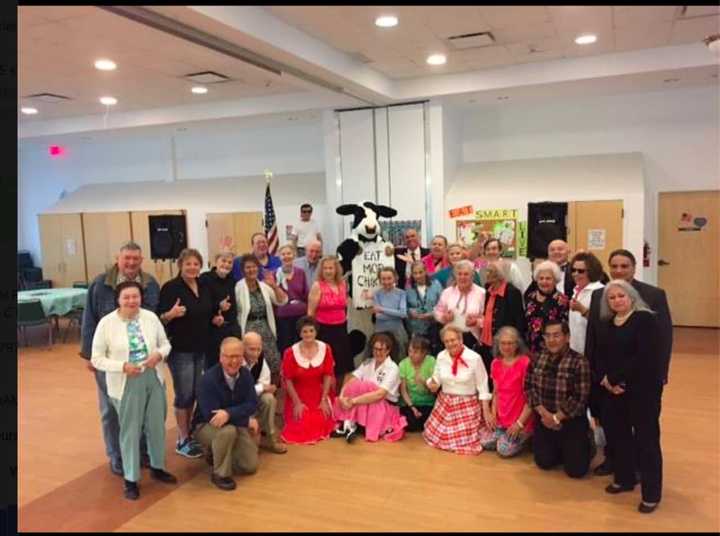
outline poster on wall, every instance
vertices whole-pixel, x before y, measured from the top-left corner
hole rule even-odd
[[[394,255],[386,255],[385,249],[388,243],[382,242],[380,243],[368,243],[364,245],[363,251],[354,258],[352,262],[352,276],[353,306],[357,308],[363,308],[372,307],[373,303],[371,293],[380,287],[378,273],[381,268],[385,266],[394,267]]]
[[[383,236],[386,240],[396,246],[404,246],[404,234],[407,229],[412,228],[416,230],[422,239],[422,224],[421,220],[394,220],[392,221],[386,221],[382,222]]]
[[[519,243],[518,238],[519,233],[518,216],[518,209],[482,209],[476,211],[474,220],[457,220],[456,225],[456,237],[459,242],[469,246],[478,241],[483,242],[492,237],[497,238],[503,245],[503,257],[515,258],[518,254]]]
[[[588,229],[588,237],[587,242],[589,250],[604,250],[606,247],[606,229]]]

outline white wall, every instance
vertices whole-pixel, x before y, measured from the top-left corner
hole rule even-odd
[[[484,162],[581,155],[638,152],[643,154],[646,191],[645,237],[653,250],[651,267],[645,269],[644,280],[656,282],[657,244],[657,192],[720,189],[720,164],[718,149],[720,145],[720,101],[716,87],[704,87],[614,96],[579,98],[564,101],[521,105],[504,100],[503,105],[465,113],[463,127],[463,158],[465,162]]]
[[[623,244],[638,258],[642,258],[643,235],[645,206],[641,154],[630,154],[564,157],[465,164],[459,171],[446,199],[447,206],[452,207],[472,204],[475,209],[519,209],[519,220],[527,220],[527,203],[541,201],[623,200],[625,215],[623,223]],[[529,260],[523,256],[517,262],[527,282],[531,281]],[[455,221],[447,218],[445,228],[446,235],[453,241],[456,235]]]
[[[276,174],[298,182],[294,185],[286,182],[287,192],[281,192],[279,184],[272,189],[282,240],[285,221],[299,213],[299,204],[308,201],[317,206],[314,218],[324,219],[325,207],[323,131],[320,120],[291,122],[274,120],[269,126],[255,125],[248,127],[239,122],[221,121],[194,124],[179,132],[175,129],[137,129],[95,134],[88,140],[78,136],[21,140],[19,144],[18,248],[30,250],[36,263],[41,261],[37,214],[47,211],[59,201],[62,192],[70,193],[85,185],[112,184],[109,190],[87,190],[96,193],[95,197],[84,195],[72,201],[82,211],[149,209],[155,202],[127,204],[122,198],[137,194],[139,185],[134,183],[152,181],[166,184],[167,195],[158,208],[186,208],[191,210],[188,233],[193,244],[205,252],[204,212],[263,210],[263,195],[256,197],[257,190],[264,190],[263,169],[270,169]],[[223,177],[244,178],[232,183],[233,192],[229,197],[216,196],[211,189],[181,187],[181,183]],[[47,147],[50,143],[64,146],[67,152],[59,158],[50,158]],[[175,159],[171,149],[171,137],[175,138]],[[322,189],[314,183],[321,176]],[[105,198],[110,191],[113,199]],[[203,228],[195,228],[201,221]]]

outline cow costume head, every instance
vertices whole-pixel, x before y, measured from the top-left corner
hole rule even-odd
[[[343,269],[346,274],[351,270],[352,260],[362,249],[361,243],[382,242],[381,226],[378,221],[379,217],[391,218],[397,216],[397,210],[383,205],[379,205],[366,201],[361,206],[356,204],[345,204],[336,208],[336,212],[341,215],[350,215],[354,217],[351,236],[340,244],[336,250]]]

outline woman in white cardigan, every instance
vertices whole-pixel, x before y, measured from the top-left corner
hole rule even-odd
[[[143,287],[135,281],[126,281],[117,285],[115,293],[119,308],[100,319],[93,338],[91,362],[95,368],[106,372],[108,395],[118,414],[120,430],[119,435],[124,475],[124,494],[127,499],[136,500],[139,496],[138,482],[141,470],[139,442],[143,428],[146,434],[152,478],[167,483],[177,483],[176,478],[165,471],[165,423],[167,408],[164,381],[165,363],[171,347],[159,318],[152,312],[141,308]]]
[[[284,305],[289,301],[286,293],[278,284],[271,270],[264,270],[264,281],[259,281],[258,276],[260,265],[256,257],[250,253],[242,257],[240,262],[244,277],[237,283],[235,288],[237,308],[237,316],[243,335],[250,331],[256,332],[261,335],[263,342],[263,356],[269,367],[275,381],[278,377],[281,361],[277,345],[277,331],[274,313],[272,305]]]

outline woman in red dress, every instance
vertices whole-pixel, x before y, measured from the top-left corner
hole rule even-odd
[[[311,444],[328,438],[335,427],[331,409],[335,396],[332,386],[334,378],[334,360],[330,345],[316,339],[318,328],[313,317],[305,316],[298,320],[297,327],[301,340],[285,350],[282,363],[282,374],[287,393],[284,406],[284,427],[281,433],[282,440],[288,443]]]

